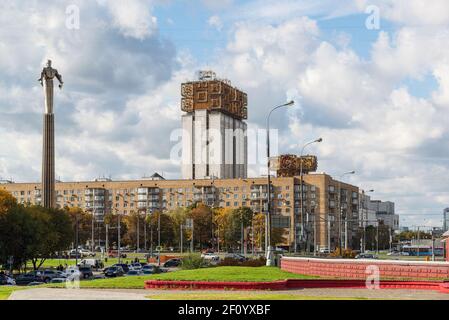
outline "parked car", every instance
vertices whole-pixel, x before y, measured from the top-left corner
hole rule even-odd
[[[0,285],[16,285],[16,281],[11,277],[10,277],[5,274],[0,274]]]
[[[87,266],[97,270],[103,268],[104,268],[104,263],[99,259],[84,259],[79,262],[78,266],[82,266],[86,267]]]
[[[88,250],[82,249],[78,249],[78,258],[90,257],[94,257],[95,255],[96,254]],[[69,256],[71,258],[76,258],[77,254],[77,250],[76,249],[72,249],[71,251],[70,249]]]
[[[57,278],[65,278],[67,277],[63,272],[55,270],[52,270],[48,269],[50,270],[45,270],[41,272],[41,276],[42,280],[46,283],[51,282],[52,279]]]
[[[130,270],[127,274],[127,276],[140,276],[144,274],[141,270]]]
[[[28,285],[31,283],[35,282],[39,282],[40,284],[44,283],[42,276],[41,278],[41,273],[38,271],[33,271],[23,274],[22,274],[16,277],[15,280],[17,285]]]
[[[140,263],[132,263],[130,267],[130,271],[131,269],[134,270],[141,270],[142,268],[142,264]]]
[[[125,274],[126,273],[130,271],[128,270],[130,270],[128,265],[123,263],[119,263],[121,264],[115,264],[111,267],[115,267],[118,266],[122,268]]]
[[[106,270],[105,275],[107,277],[116,277],[123,276],[125,273],[122,267],[118,266],[112,266]]]
[[[80,273],[80,278],[83,279],[88,279],[93,277],[93,275],[92,268],[88,266],[80,266],[78,269]]]
[[[225,255],[225,259],[232,259],[240,261],[238,262],[243,262],[249,259],[246,258],[246,257],[240,254],[236,253],[229,253]]]
[[[173,267],[179,267],[181,264],[181,259],[177,258],[172,258],[174,259],[171,259],[165,262],[163,266],[166,268]]]
[[[201,256],[203,259],[211,261],[219,261],[219,256],[213,253],[207,252],[208,253],[203,253]]]
[[[327,248],[320,248],[319,251],[320,254],[330,254],[330,250]]]
[[[78,268],[79,267],[68,267],[64,273],[67,278],[71,278],[78,277],[80,280],[82,276],[82,275]]]
[[[378,259],[378,257],[376,255],[367,253],[360,253],[362,254],[358,254],[355,258],[356,259]]]
[[[163,271],[157,266],[149,265],[145,265],[142,269],[143,274],[153,274],[160,273]]]

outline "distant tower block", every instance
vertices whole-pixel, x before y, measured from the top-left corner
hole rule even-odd
[[[216,78],[215,72],[210,71],[199,71],[199,81],[183,83],[181,87],[181,110],[187,113],[182,116],[183,137],[182,148],[182,179],[200,179],[213,177],[220,179],[247,178],[247,123],[243,120],[247,119],[247,94],[230,85],[230,81]]]

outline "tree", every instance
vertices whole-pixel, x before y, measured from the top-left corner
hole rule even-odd
[[[262,213],[258,213],[253,216],[253,225],[254,241],[255,243],[259,248],[261,251],[264,247],[265,239],[265,218],[266,218],[265,214]]]
[[[17,205],[17,201],[12,195],[12,194],[7,191],[3,190],[0,190],[0,215],[4,214],[12,207]]]
[[[189,215],[193,220],[193,224],[194,230],[193,232],[194,242],[199,243],[200,248],[207,247],[211,247],[211,239],[212,221],[213,217],[212,216],[212,212],[211,208],[206,205],[202,203],[198,203],[195,208],[191,210]]]
[[[237,230],[236,234],[240,236],[237,237],[237,241],[240,245],[240,249],[241,248],[245,245],[245,236],[246,232],[244,231],[249,227],[250,227],[252,223],[252,219],[254,214],[252,210],[248,207],[243,207],[233,210],[234,225],[236,225],[238,230]]]
[[[285,236],[286,232],[287,231],[283,228],[272,228],[271,235],[271,242],[272,246],[277,246],[277,245],[285,243],[287,240]]]
[[[173,222],[171,218],[168,214],[162,213],[159,211],[157,211],[148,216],[147,220],[151,231],[152,228],[153,232],[153,245],[158,245],[158,231],[159,219],[160,221],[160,232],[161,236],[160,237],[161,245],[166,247],[175,245],[174,237]]]
[[[26,207],[21,205],[17,205],[12,207],[4,214],[0,218],[0,260],[4,264],[9,257],[13,257],[15,267],[19,268],[30,259],[35,270],[41,267],[47,258],[58,252],[68,249],[72,236],[72,228],[70,218],[67,212],[63,210],[53,209],[46,209],[42,207],[34,206]]]
[[[183,207],[179,207],[175,209],[168,212],[168,216],[170,217],[172,223],[172,227],[174,236],[174,243],[179,243],[180,246],[181,244],[181,227],[184,226],[189,215],[189,210]]]
[[[226,208],[215,208],[214,211],[214,215],[213,220],[215,227],[215,236],[216,236],[221,248],[226,249],[231,247],[234,236],[233,216],[234,212],[232,209]]]
[[[86,245],[87,241],[91,239],[92,227],[92,215],[89,213],[78,207],[71,208],[67,207],[65,209],[69,216],[71,222],[72,234],[72,240],[75,245],[76,239],[76,225],[78,220],[78,245]]]
[[[67,211],[58,209],[46,209],[39,206],[25,207],[34,230],[36,239],[32,244],[27,247],[27,251],[30,257],[34,270],[39,269],[43,264],[47,258],[58,252],[68,249],[70,245],[73,233],[70,217]]]
[[[108,224],[108,242],[109,248],[116,247],[118,246],[118,215],[110,213],[107,213],[104,217],[104,225]],[[120,216],[120,234],[121,240],[124,239],[128,231],[128,225],[123,221],[125,220],[123,216]],[[101,239],[106,239],[106,226],[105,226],[99,230]],[[123,246],[123,243],[120,244]]]

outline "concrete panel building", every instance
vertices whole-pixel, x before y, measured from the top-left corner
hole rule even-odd
[[[395,207],[393,202],[389,201],[371,200],[369,206],[370,209],[375,211],[377,220],[382,221],[385,225],[389,226],[393,230],[399,230],[399,215],[395,214]]]
[[[73,182],[56,182],[57,207],[80,207],[95,215],[97,221],[101,222],[106,213],[127,215],[133,212],[139,212],[143,214],[151,214],[157,211],[166,211],[200,202],[212,207],[234,208],[249,207],[256,213],[266,212],[267,202],[267,182],[265,178],[213,179],[175,180],[154,179],[150,178],[130,181],[112,181],[108,179],[99,179],[95,181]],[[357,238],[359,232],[358,188],[352,185],[338,182],[328,175],[320,173],[304,175],[303,199],[305,216],[304,225],[308,232],[309,239],[316,239],[317,249],[330,247],[334,249],[339,243],[339,233],[344,222],[342,217],[346,217],[348,226],[347,230],[349,247],[357,249],[361,240]],[[272,178],[272,209],[273,215],[272,228],[284,228],[285,246],[292,246],[294,242],[294,224],[301,225],[300,204],[300,176]],[[42,204],[40,183],[8,183],[0,184],[0,188],[9,191],[21,204]],[[338,203],[338,190],[341,194],[341,204]],[[339,214],[341,205],[343,215]]]
[[[444,209],[443,216],[443,232],[445,232],[449,230],[449,208],[445,208],[447,209]]]

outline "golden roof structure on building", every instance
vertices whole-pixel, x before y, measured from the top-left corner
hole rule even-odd
[[[220,111],[239,119],[247,119],[247,94],[232,86],[229,80],[217,79],[215,73],[211,71],[199,71],[199,81],[186,82],[181,85],[181,93],[182,97],[181,104],[181,110],[185,112],[192,112],[195,110],[199,110]]]

